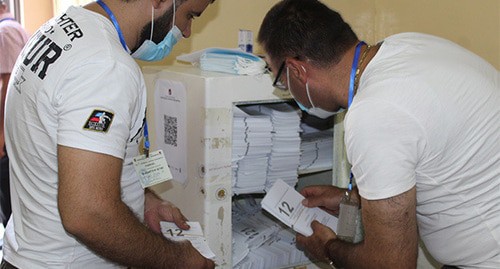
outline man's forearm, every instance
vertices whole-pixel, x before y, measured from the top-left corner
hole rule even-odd
[[[372,251],[362,242],[354,244],[337,239],[332,239],[325,244],[325,253],[328,258],[333,264],[337,268],[349,269],[350,268],[358,269],[369,268],[371,269],[376,268],[391,268],[386,266],[388,265],[387,257],[379,252]]]
[[[85,228],[73,233],[76,237],[96,253],[110,260],[123,265],[135,267],[154,268],[181,268],[188,257],[187,245],[167,240],[161,235],[154,233],[143,224],[139,220],[125,204],[123,204],[112,210],[103,210],[102,213],[83,219],[87,224],[83,226]]]
[[[355,244],[339,240],[340,239],[332,239],[325,244],[325,253],[327,257],[333,264],[337,268],[350,269],[362,269],[367,268],[371,269],[378,268],[384,269],[387,268],[415,268],[416,264],[408,261],[407,257],[394,255],[376,247],[370,247],[366,245],[364,241]]]
[[[348,243],[336,239],[329,241],[325,245],[326,256],[332,260],[334,264],[341,268],[416,268],[418,252],[418,235],[415,210],[416,204],[416,189],[414,186],[411,190],[396,196],[384,199],[376,200],[370,200],[362,199],[362,209],[363,228],[365,232],[364,240],[357,244]]]

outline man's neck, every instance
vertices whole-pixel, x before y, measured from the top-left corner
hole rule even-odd
[[[146,20],[147,16],[140,16],[137,13],[138,10],[144,10],[143,6],[145,1],[134,1],[130,2],[118,1],[113,1],[107,0],[103,1],[109,8],[114,16],[121,30],[126,43],[128,48],[132,48],[136,47],[139,38],[138,38],[143,26],[148,22],[150,18],[150,13],[149,15],[149,19]],[[95,12],[107,18],[112,21],[109,14],[96,2],[92,2],[84,6],[85,9]],[[131,17],[130,14],[137,14]],[[150,6],[149,9],[150,12]]]

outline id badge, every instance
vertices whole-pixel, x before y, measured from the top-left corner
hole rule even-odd
[[[358,220],[359,208],[358,204],[350,198],[350,193],[346,192],[340,203],[339,208],[339,216],[337,230],[337,236],[338,238],[347,242],[354,242],[357,230],[358,224]]]
[[[173,178],[162,150],[158,150],[150,153],[148,158],[146,155],[142,155],[138,156],[133,159],[133,163],[140,180],[141,186],[145,188],[167,181]]]

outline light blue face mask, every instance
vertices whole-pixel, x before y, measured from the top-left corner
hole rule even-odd
[[[150,40],[145,40],[142,44],[132,55],[133,58],[139,59],[145,61],[159,61],[165,58],[171,51],[174,46],[182,36],[182,32],[180,30],[175,24],[175,0],[173,2],[173,17],[172,28],[165,37],[159,44],[155,44],[152,40],[152,38],[154,27],[154,8],[152,8],[152,18],[151,35]]]
[[[294,99],[301,110],[311,115],[318,117],[322,119],[325,119],[341,112],[345,110],[342,108],[334,112],[327,111],[315,106],[314,105],[310,96],[308,84],[308,82],[306,82],[306,90],[309,101],[313,107],[309,108],[306,107],[295,98]],[[289,74],[289,70],[287,66],[287,80],[288,88],[291,94],[291,92]]]

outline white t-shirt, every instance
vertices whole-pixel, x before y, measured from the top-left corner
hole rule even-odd
[[[500,268],[500,98],[499,73],[494,67],[470,52],[451,42],[432,36],[413,33],[404,33],[387,38],[362,75],[359,88],[345,119],[347,153],[362,197],[371,200],[382,199],[398,195],[416,186],[417,194],[417,217],[420,236],[433,256],[444,264],[459,265],[465,268]]]
[[[65,14],[46,23],[33,35],[17,61],[9,87],[7,100],[6,137],[11,166],[11,180],[13,217],[9,222],[5,239],[4,258],[12,264],[21,268],[112,268],[117,266],[97,256],[64,230],[57,207],[58,171],[56,148],[60,145],[111,155],[124,160],[121,182],[122,199],[139,218],[143,219],[144,203],[144,193],[132,164],[132,158],[138,155],[146,107],[146,90],[142,74],[138,65],[122,46],[113,24],[103,16],[79,7],[70,7]]]

